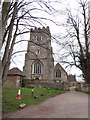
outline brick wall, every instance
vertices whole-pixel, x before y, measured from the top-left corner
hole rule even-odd
[[[20,80],[20,76],[7,76],[7,79],[4,84],[4,87],[17,87],[17,80]]]

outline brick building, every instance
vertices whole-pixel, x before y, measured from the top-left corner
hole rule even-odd
[[[77,82],[76,81],[76,76],[75,75],[71,75],[71,74],[67,76],[67,80],[68,80],[70,86],[75,86]]]
[[[7,87],[19,87],[17,86],[21,84],[20,83],[22,80],[23,72],[17,68],[15,68],[17,67],[13,68],[8,71],[7,80],[5,82],[4,86]]]

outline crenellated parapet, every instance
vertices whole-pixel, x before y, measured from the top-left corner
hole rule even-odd
[[[35,27],[34,30],[32,27],[30,31],[32,33],[45,33],[51,36],[49,26],[45,27],[41,27],[43,28],[37,27],[39,28]]]

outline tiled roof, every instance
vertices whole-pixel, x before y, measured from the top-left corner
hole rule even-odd
[[[23,72],[17,68],[15,68],[17,67],[13,68],[8,71],[8,75],[23,75]]]

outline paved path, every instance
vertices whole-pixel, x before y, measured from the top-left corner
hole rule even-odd
[[[35,105],[29,106],[19,111],[11,113],[6,114],[4,117],[9,118],[88,118],[88,95],[83,93],[81,93],[74,91],[71,91],[67,92],[63,94],[58,95],[47,100],[37,105]]]

